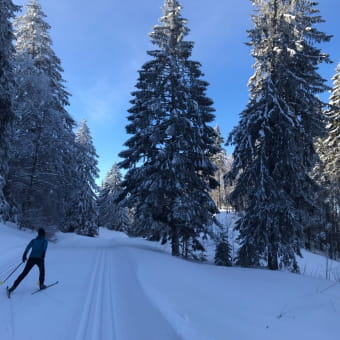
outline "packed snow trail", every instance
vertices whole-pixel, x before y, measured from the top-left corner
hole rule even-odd
[[[133,270],[133,264],[130,260],[128,252],[126,248],[117,246],[112,248],[96,249],[94,252],[95,261],[92,266],[94,269],[89,281],[86,297],[78,324],[76,335],[73,339],[78,340],[107,339],[128,340],[141,338],[152,340],[181,340],[172,328],[146,296],[140,286]]]
[[[156,340],[182,340],[168,322],[152,303],[145,294],[138,281],[134,272],[134,264],[130,259],[128,247],[118,245],[112,240],[84,239],[84,244],[66,242],[59,248],[52,245],[47,254],[46,273],[47,280],[60,279],[60,283],[53,290],[43,291],[38,295],[32,296],[28,293],[35,287],[34,281],[37,277],[37,270],[33,270],[12,295],[12,300],[6,305],[10,309],[1,322],[0,329],[4,333],[2,326],[6,324],[5,337],[0,336],[1,340],[34,340],[38,339],[61,340],[135,340],[139,339]],[[36,322],[32,324],[26,323],[26,314],[36,315]]]
[[[72,234],[58,234],[58,243],[49,245],[46,257],[46,284],[59,280],[59,284],[36,295],[30,295],[37,288],[38,269],[34,268],[12,295],[11,299],[7,299],[4,286],[0,286],[0,340],[288,340],[339,340],[340,328],[340,285],[334,282],[284,272],[239,268],[225,268],[188,261],[170,256],[165,248],[158,244],[139,239],[130,239],[123,234],[102,229],[99,238],[88,238]],[[8,270],[19,262],[26,245],[35,235],[0,225],[0,249],[7,249],[0,259],[0,270]],[[11,284],[19,272],[7,282]]]

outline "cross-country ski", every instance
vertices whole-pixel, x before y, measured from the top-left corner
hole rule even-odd
[[[47,289],[58,284],[60,282],[58,281],[55,282],[50,284],[45,285],[44,288],[40,288],[36,290],[31,293],[32,295]]]

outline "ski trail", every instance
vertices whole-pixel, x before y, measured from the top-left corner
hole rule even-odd
[[[0,288],[5,288],[0,290],[3,294],[2,299],[5,301],[1,301],[1,312],[6,311],[5,313],[1,313],[0,316],[0,339],[12,340],[15,339],[15,328],[14,311],[13,302],[7,295],[7,291],[6,287],[2,286],[0,286]]]
[[[15,333],[14,316],[13,316],[14,314],[12,302],[9,298],[9,302],[8,300],[10,307],[9,318],[9,322],[7,327],[9,332],[7,333],[10,335],[11,339],[15,339]]]
[[[95,250],[96,256],[96,260],[93,266],[94,270],[90,280],[88,291],[86,293],[86,297],[79,323],[76,335],[75,340],[82,340],[105,339],[115,340],[116,338],[113,323],[113,301],[110,284],[112,278],[108,270],[106,250]]]
[[[88,287],[84,293],[85,300],[82,304],[82,311],[78,322],[75,323],[76,330],[74,340],[166,340],[183,340],[164,317],[161,312],[157,309],[148,297],[137,280],[135,263],[130,258],[128,247],[113,246],[111,249],[107,247],[100,249],[91,250],[91,255],[95,258],[92,264],[93,271],[90,277]]]
[[[161,312],[156,307],[145,293],[138,280],[136,274],[136,266],[131,258],[127,247],[116,246],[111,251],[111,269],[114,274],[112,277],[118,278],[112,282],[114,283],[112,288],[115,299],[115,324],[117,340],[184,340],[178,334],[171,324],[166,320]]]

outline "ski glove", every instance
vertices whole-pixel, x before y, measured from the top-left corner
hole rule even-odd
[[[27,260],[26,255],[27,254],[24,254],[22,258],[22,262],[26,262],[26,258]]]

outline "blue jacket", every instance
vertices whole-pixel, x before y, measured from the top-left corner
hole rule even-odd
[[[44,258],[47,248],[48,242],[43,236],[39,236],[35,239],[31,240],[29,244],[27,246],[24,253],[24,256],[25,258],[30,248],[32,248],[32,250],[29,257],[32,258]]]

